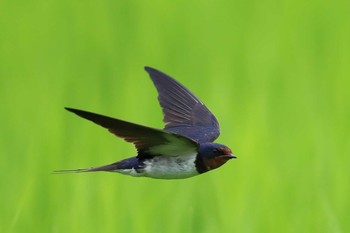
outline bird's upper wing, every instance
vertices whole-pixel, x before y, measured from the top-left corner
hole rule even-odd
[[[159,71],[149,67],[145,67],[145,69],[149,74],[158,91],[158,99],[162,108],[164,116],[163,120],[166,124],[164,130],[175,133],[192,139],[199,143],[214,141],[220,134],[220,129],[219,124],[216,118],[200,100],[196,97],[184,86],[169,76]]]
[[[103,127],[108,129],[112,133],[134,144],[138,152],[138,156],[137,157],[142,159],[157,156],[173,156],[191,153],[197,153],[198,149],[198,144],[190,139],[170,132],[143,126],[113,118],[89,112],[70,108],[65,108],[68,110]]]

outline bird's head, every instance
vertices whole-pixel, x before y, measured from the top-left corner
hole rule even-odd
[[[201,144],[199,148],[198,158],[196,162],[198,167],[204,172],[215,169],[221,166],[227,162],[229,160],[236,157],[228,147],[224,145],[215,143],[204,143],[206,144]]]

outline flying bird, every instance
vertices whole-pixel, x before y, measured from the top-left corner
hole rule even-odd
[[[137,150],[137,156],[128,158],[122,160],[108,165],[83,169],[69,170],[60,170],[55,172],[61,173],[72,172],[94,172],[101,171],[114,172],[139,177],[147,177],[159,179],[179,179],[192,177],[212,170],[221,166],[231,159],[236,157],[227,146],[213,142],[218,138],[220,131],[219,123],[215,117],[201,101],[185,87],[177,81],[169,76],[155,69],[149,67],[145,67],[158,92],[158,99],[163,112],[165,125],[164,129],[156,129],[86,111],[70,108],[65,108],[68,110],[107,129],[112,133],[128,142],[133,143]]]

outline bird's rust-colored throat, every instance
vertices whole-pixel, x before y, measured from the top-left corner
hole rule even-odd
[[[206,160],[205,163],[208,169],[208,170],[212,170],[217,168],[221,166],[227,162],[227,161],[231,159],[231,158],[228,157],[224,155],[223,156],[219,156],[211,159]]]
[[[227,162],[227,161],[231,159],[236,158],[236,156],[232,154],[232,152],[229,148],[225,147],[217,149],[221,152],[222,155],[214,157],[214,158],[209,159],[205,160],[205,163],[208,169],[210,170],[215,169],[221,166]]]

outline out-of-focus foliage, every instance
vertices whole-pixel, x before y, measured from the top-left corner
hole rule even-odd
[[[0,223],[1,232],[184,232],[250,232],[350,232],[349,212],[350,122],[350,32],[349,1],[272,1],[108,1],[24,1],[1,1],[0,28],[0,167],[1,200]],[[65,106],[80,108],[155,127],[162,127],[162,117],[155,89],[143,69],[145,65],[159,69],[174,77],[190,89],[214,112],[221,124],[222,134],[218,141],[231,147],[238,158],[215,171],[186,180],[157,180],[130,177],[109,173],[50,175],[52,170],[88,167],[110,163],[136,154],[134,148],[101,128],[64,110]]]

